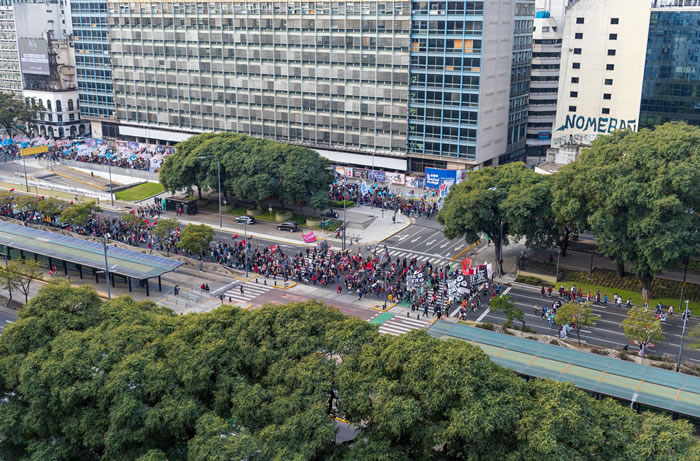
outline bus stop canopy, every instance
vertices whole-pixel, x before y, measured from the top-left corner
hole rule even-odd
[[[104,270],[104,245],[100,243],[52,232],[45,231],[0,220],[0,245],[75,264],[100,270]],[[183,263],[174,259],[170,259],[108,245],[109,272],[139,280],[149,279],[177,269]]]
[[[578,387],[591,392],[642,404],[695,418],[700,418],[700,378],[667,370],[620,360],[504,334],[465,325],[439,320],[429,331],[430,335],[441,338],[456,338],[468,341],[482,348],[494,362],[514,370],[524,376],[572,382]]]

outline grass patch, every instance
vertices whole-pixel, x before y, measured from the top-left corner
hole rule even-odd
[[[343,208],[343,201],[329,201],[329,206],[335,208]],[[346,200],[345,203],[346,208],[354,207],[355,203],[355,202],[351,200]]]
[[[533,276],[530,276],[518,275],[516,279],[515,278],[515,282],[521,283],[538,286],[542,283],[541,279]]]
[[[145,199],[163,192],[165,191],[164,186],[159,183],[147,182],[127,189],[116,192],[116,199],[124,201],[137,201]]]
[[[595,297],[596,292],[600,290],[601,298],[607,294],[609,306],[613,306],[613,298],[615,293],[622,296],[624,304],[628,298],[632,300],[633,305],[640,306],[644,304],[641,295],[642,284],[636,276],[628,274],[622,279],[618,278],[615,271],[595,269],[589,278],[588,272],[573,271],[564,269],[564,279],[559,283],[568,287],[574,284],[581,289],[584,297],[590,292],[592,297]],[[652,284],[652,297],[649,301],[649,305],[654,308],[659,301],[665,306],[673,305],[675,313],[680,313],[679,304],[681,282],[677,281],[655,278]],[[690,305],[691,311],[695,308],[700,308],[700,302],[692,300],[700,300],[700,286],[688,283],[684,295],[684,306],[686,299],[691,299]]]
[[[495,327],[493,323],[489,322],[484,322],[486,323],[477,323],[475,326],[478,328],[486,329],[487,330],[494,331],[495,329]]]

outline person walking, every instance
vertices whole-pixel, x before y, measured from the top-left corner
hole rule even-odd
[[[244,291],[243,284],[240,284],[239,287],[240,293],[241,295],[245,295]]]

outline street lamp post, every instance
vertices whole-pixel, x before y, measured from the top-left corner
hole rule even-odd
[[[248,276],[248,246],[249,244],[247,234],[247,219],[244,223],[245,245],[244,243],[245,263],[245,274],[247,278]]]
[[[555,276],[555,280],[558,282],[559,267],[560,257],[561,250],[559,249],[558,248],[557,259],[557,266]]]
[[[499,249],[499,259],[498,263],[499,269],[499,276],[502,277],[503,275],[503,256],[502,252],[503,230],[503,222],[501,219],[500,224],[500,228]]]
[[[113,189],[112,176],[111,169],[112,157],[110,152],[110,157],[108,157],[108,165],[109,175],[110,189],[110,193],[111,205],[114,206],[114,200]]]
[[[109,234],[105,234],[104,237],[104,250],[105,270],[106,280],[108,295],[108,299],[112,300],[111,299],[110,278],[108,260],[108,254],[107,256],[108,250],[108,238]]]
[[[343,227],[342,246],[342,250],[345,251],[346,247],[346,231],[347,227],[346,214],[346,198],[347,194],[346,183],[346,178],[343,178]]]
[[[387,308],[388,289],[387,282],[387,277],[388,271],[386,270],[384,270],[384,288],[385,292],[384,303],[384,310],[388,309]]]
[[[28,180],[26,164],[26,156],[24,155],[22,155],[24,166],[24,171],[25,181],[26,191],[29,192],[30,192],[30,190],[28,184]]]
[[[689,298],[686,302],[686,308],[682,315],[683,317],[683,326],[679,351],[676,367],[676,372],[679,372],[680,368],[684,342],[684,338],[688,317],[690,316],[689,303]]]

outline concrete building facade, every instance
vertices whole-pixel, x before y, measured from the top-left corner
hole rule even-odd
[[[528,111],[527,142],[528,155],[535,156],[544,156],[551,144],[552,134],[552,126],[555,120],[559,82],[559,70],[562,46],[562,32],[559,26],[547,11],[539,11],[536,15],[533,38],[533,52]]]
[[[642,6],[639,0],[580,0],[571,4],[566,11],[562,48],[556,120],[553,128],[552,147],[570,144],[589,144],[599,135],[623,128],[639,129],[639,114],[650,13],[649,2]]]
[[[76,43],[88,42],[92,49],[78,54],[78,68],[82,102],[89,98],[91,81],[95,88],[113,88],[115,122],[119,124],[118,138],[130,140],[175,143],[202,131],[232,131],[317,148],[334,161],[353,157],[353,163],[422,173],[426,167],[463,168],[499,163],[524,144],[534,0],[388,2],[374,0],[355,2],[143,2],[136,4],[107,1],[108,33],[76,38]],[[108,99],[82,110],[90,118],[97,133],[111,115]],[[76,37],[84,26],[85,4],[76,2],[73,9]],[[88,73],[99,47],[100,63],[110,70],[94,78]],[[103,9],[86,0],[89,8]],[[100,30],[101,21],[91,31]]]
[[[14,8],[9,0],[0,0],[0,91],[13,94],[20,97],[22,93],[22,80],[21,78],[17,39],[14,16]]]

